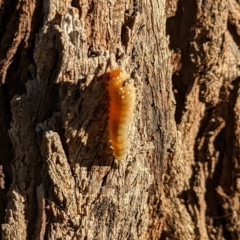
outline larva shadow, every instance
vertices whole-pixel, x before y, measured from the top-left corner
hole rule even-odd
[[[112,164],[113,160],[112,153],[110,147],[107,129],[108,107],[108,99],[105,87],[104,80],[106,76],[95,77],[93,76],[83,76],[78,80],[77,84],[61,83],[61,91],[62,97],[61,112],[66,143],[69,161],[73,164],[79,164],[80,166],[89,168],[95,165],[100,166],[108,166]]]

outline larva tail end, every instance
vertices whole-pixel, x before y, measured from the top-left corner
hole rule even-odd
[[[114,158],[116,163],[119,164],[121,163],[123,159],[122,158],[120,159]]]
[[[119,164],[122,160],[124,160],[126,156],[126,155],[125,154],[123,155],[118,155],[120,156],[114,155],[115,161],[116,159]]]

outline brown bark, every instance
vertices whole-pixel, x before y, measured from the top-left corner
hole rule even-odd
[[[239,143],[238,88],[239,5],[237,1],[211,0],[203,1],[166,1],[162,0],[136,1],[94,1],[76,0],[72,1],[50,0],[41,1],[19,0],[14,3],[0,0],[0,78],[2,84],[0,88],[0,197],[0,218],[2,239],[188,239],[239,239],[239,233]],[[118,67],[125,69],[136,82],[137,101],[129,135],[129,149],[126,159],[117,164],[112,155],[107,132],[108,100],[105,83],[109,70]]]
[[[174,68],[173,81],[175,96],[177,103],[175,116],[182,139],[183,156],[185,173],[180,182],[185,183],[183,188],[175,194],[176,200],[171,199],[177,209],[172,221],[169,226],[174,226],[174,236],[183,239],[239,239],[239,179],[238,174],[239,156],[238,97],[239,59],[238,55],[239,36],[238,32],[239,10],[239,3],[235,1],[213,1],[209,0],[204,2],[198,1],[179,1],[176,10],[172,15],[167,22],[167,31],[171,37],[170,46],[173,51],[173,62]],[[175,4],[169,4],[170,9]]]
[[[11,125],[8,131],[14,156],[11,186],[8,190],[8,201],[4,223],[2,225],[2,239],[157,239],[160,235],[164,218],[162,212],[163,192],[161,181],[163,170],[169,156],[167,150],[174,141],[174,135],[170,137],[168,133],[174,127],[173,114],[173,95],[171,91],[171,66],[167,40],[165,34],[164,1],[141,2],[73,1],[45,1],[42,6],[37,1],[19,1],[17,5],[9,6],[5,3],[6,7],[12,8],[19,22],[15,23],[13,15],[5,30],[2,37],[1,76],[2,88],[11,104],[8,112]],[[109,144],[108,135],[106,130],[108,103],[104,82],[107,72],[114,67],[122,67],[135,79],[137,94],[137,104],[129,136],[130,146],[127,158],[118,165],[114,161]],[[37,12],[43,12],[42,27],[37,24]],[[7,71],[12,67],[20,76],[19,78]],[[15,81],[20,87],[14,89]],[[146,18],[152,15],[156,11],[154,18]],[[8,130],[6,126],[5,135],[6,139]],[[2,108],[7,111],[7,107]]]

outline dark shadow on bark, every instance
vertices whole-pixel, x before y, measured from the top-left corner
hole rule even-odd
[[[195,160],[201,162],[207,162],[208,172],[212,172],[206,180],[206,187],[207,191],[205,196],[207,207],[208,224],[214,226],[218,229],[222,229],[225,239],[231,239],[232,235],[227,228],[228,222],[229,222],[228,218],[231,218],[223,207],[223,202],[216,190],[219,186],[228,196],[232,196],[232,182],[235,177],[233,173],[234,169],[233,159],[235,158],[234,149],[235,149],[234,144],[234,107],[236,102],[238,90],[239,78],[233,84],[234,90],[230,92],[229,97],[226,93],[225,85],[220,90],[220,97],[222,96],[222,101],[216,107],[206,110],[204,116],[205,116],[201,122],[201,127],[199,130],[195,145]],[[212,134],[220,128],[220,130],[215,137],[213,144],[216,153],[219,152],[215,160],[208,157],[211,156],[209,144],[211,143]],[[199,140],[203,138],[203,142],[199,148]],[[212,169],[214,160],[216,163],[214,169]],[[223,120],[225,125],[221,127],[222,122]],[[196,171],[192,176],[199,174]],[[195,177],[193,177],[192,182],[195,182]],[[191,189],[193,189],[192,185]]]
[[[4,180],[5,184],[5,188],[0,197],[1,206],[0,215],[0,224],[2,223],[5,215],[5,208],[7,203],[7,199],[6,195],[12,182],[13,177],[11,173],[13,160],[15,156],[14,149],[10,140],[8,132],[12,120],[12,116],[10,103],[12,98],[17,94],[23,95],[22,94],[26,93],[25,83],[30,79],[29,64],[33,62],[33,52],[35,40],[35,35],[39,30],[42,25],[42,15],[41,11],[42,7],[42,1],[36,1],[36,7],[33,13],[30,34],[29,38],[26,40],[28,44],[22,41],[19,45],[10,65],[7,71],[5,82],[4,84],[0,86],[0,108],[1,112],[0,121],[1,125],[0,136],[0,140],[1,144],[0,149],[0,162],[3,166],[3,172],[5,176]],[[6,54],[12,42],[15,33],[20,34],[16,31],[19,19],[18,18],[22,8],[16,10],[17,2],[3,1],[2,5],[2,9],[0,13],[0,21],[1,25],[0,30],[0,38],[1,54],[0,58],[4,61]],[[0,236],[1,235],[1,228],[0,231]]]
[[[81,139],[78,135],[71,139],[71,149],[79,149],[78,154],[69,153],[69,147],[65,144],[64,146],[65,152],[69,160],[70,164],[79,164],[83,167],[91,168],[93,166],[107,166],[112,164],[112,156],[108,138],[107,125],[108,101],[103,79],[104,76],[96,78],[83,90],[81,90],[80,85],[86,82],[86,78],[79,79],[78,84],[61,83],[59,85],[64,104],[63,111],[67,110],[67,106],[71,106],[71,108],[76,109],[74,112],[74,118],[69,121],[68,125],[75,128],[75,131],[82,129],[86,131],[87,139],[87,143],[81,143]],[[65,113],[61,113],[63,117],[67,115],[67,111]],[[65,134],[62,131],[61,135],[63,139]],[[93,159],[90,162],[89,159]]]
[[[196,14],[197,10],[195,2],[190,1],[178,1],[177,6],[177,10],[175,16],[171,17],[167,19],[166,28],[166,34],[170,36],[170,49],[173,50],[172,58],[173,70],[172,83],[173,81],[174,95],[176,100],[176,104],[175,119],[178,125],[181,121],[182,116],[185,106],[185,102],[187,94],[191,91],[194,81],[194,74],[198,71],[194,65],[191,61],[190,57],[188,53],[191,53],[190,46],[193,36],[191,36],[191,32],[193,27],[196,23]]]

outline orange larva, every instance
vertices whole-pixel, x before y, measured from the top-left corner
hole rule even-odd
[[[109,74],[109,79],[108,83],[107,88],[109,95],[109,111],[108,130],[110,135],[110,139],[113,150],[113,154],[115,158],[119,161],[125,158],[126,153],[128,148],[128,133],[129,127],[132,117],[135,105],[136,95],[135,91],[134,82],[127,73],[120,69],[114,69]]]

